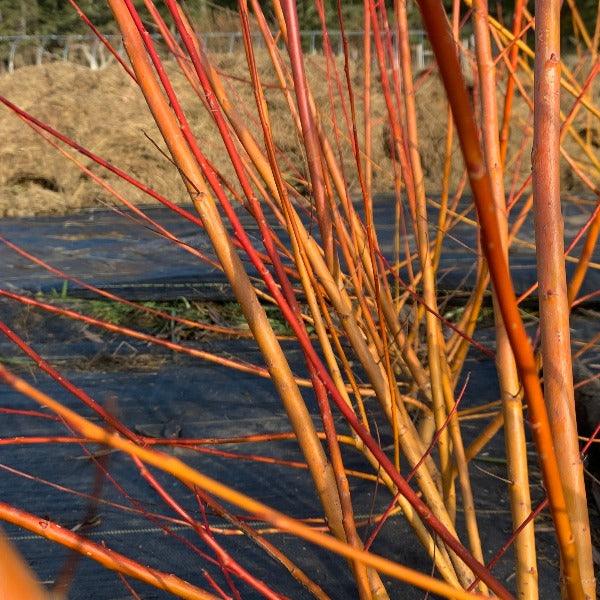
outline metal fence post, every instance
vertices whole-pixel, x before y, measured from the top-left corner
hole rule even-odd
[[[424,51],[423,42],[419,42],[415,47],[416,51],[416,67],[418,71],[424,70],[425,66]]]

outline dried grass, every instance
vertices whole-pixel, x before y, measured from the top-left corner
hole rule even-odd
[[[159,136],[137,87],[116,64],[97,72],[65,62],[39,66],[23,67],[13,74],[0,76],[0,93],[41,119],[150,185],[175,202],[184,202],[186,197],[179,175],[147,137],[158,142]],[[36,214],[63,213],[112,201],[109,196],[11,113],[5,109],[0,111],[0,130],[4,133],[0,148],[0,216],[22,216]],[[427,189],[432,193],[440,189],[445,134],[446,102],[440,83],[435,76],[424,81],[417,91],[417,107],[420,126],[421,152]],[[173,83],[204,150],[225,177],[236,180],[220,139],[206,111],[175,66],[171,63]],[[283,164],[288,166],[290,176],[302,163],[302,151],[282,94],[271,88],[267,93],[276,142],[285,156]],[[385,147],[383,125],[386,119],[383,99],[374,85],[372,104],[373,113],[374,159],[373,188],[375,192],[388,192],[393,189],[392,168]],[[321,55],[307,56],[310,83],[318,103],[331,124],[324,60]],[[242,111],[248,106],[248,123],[254,123],[254,101],[249,84],[229,78],[230,94]],[[243,54],[215,56],[217,67],[233,77],[244,77],[245,61]],[[110,183],[136,204],[149,199],[112,176],[102,173]],[[516,103],[514,125],[520,132],[532,124],[526,105],[521,101]],[[351,152],[346,146],[343,151],[346,174],[350,177],[356,173]],[[562,179],[567,190],[579,185],[566,164]],[[266,55],[258,63],[264,70],[265,81],[274,81]],[[453,159],[453,173],[459,177],[462,161],[460,152],[455,148]],[[509,156],[522,144],[519,133],[512,135]],[[529,146],[525,151],[521,169],[525,175],[529,167]],[[361,91],[359,72],[353,74],[356,94]],[[569,142],[568,147],[576,158],[581,158],[581,152]],[[84,158],[85,164],[97,173],[100,169]],[[343,116],[337,107],[338,124],[343,125]]]

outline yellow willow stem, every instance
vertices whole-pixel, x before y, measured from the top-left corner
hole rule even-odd
[[[146,53],[144,44],[127,8],[121,0],[108,0],[124,38],[125,46],[146,101],[176,163],[182,173],[192,201],[204,224],[207,233],[258,344],[266,360],[274,382],[283,403],[308,465],[330,526],[340,537],[344,538],[340,503],[334,475],[318,437],[310,414],[290,371],[289,365],[272,329],[263,307],[259,303],[243,264],[234,248],[197,162],[191,151],[168,101],[162,90]]]
[[[442,255],[442,248],[446,231],[445,231],[448,212],[448,201],[449,197],[452,162],[453,130],[454,132],[451,109],[448,106],[447,113],[447,129],[446,133],[441,195],[436,236],[432,259],[434,271],[437,273]]]
[[[567,117],[561,110],[559,113],[560,117],[563,122],[563,129],[561,133],[561,144],[566,132],[570,136],[581,149],[592,164],[596,173],[600,172],[600,161],[591,145],[587,144],[577,130],[572,126],[573,112]],[[533,102],[524,88],[521,84],[516,76],[516,72],[509,63],[506,63],[508,70],[515,76],[514,80],[523,98],[533,112]],[[532,70],[526,62],[521,58],[517,59],[522,68],[532,81],[534,80],[534,75]],[[582,89],[578,87],[578,95],[576,96],[575,105],[576,110],[585,105],[584,99],[587,97],[582,93]],[[496,32],[492,32],[499,46],[501,43]],[[596,116],[600,118],[600,114]],[[505,62],[507,57],[504,57]],[[563,153],[565,148],[562,148]],[[595,69],[596,65],[592,68]]]
[[[522,406],[519,393],[520,383],[514,357],[495,293],[493,299],[496,333],[496,360],[504,418],[505,444],[507,453],[509,488],[513,529],[519,528],[531,511],[525,430]],[[493,189],[493,197],[496,210],[503,252],[508,264],[508,223],[506,206],[496,100],[496,77],[487,18],[487,0],[474,0],[474,13],[477,63],[479,74],[483,119],[482,132],[486,163]],[[534,524],[532,520],[520,533],[515,542],[516,573],[518,597],[523,600],[538,600],[538,584]]]
[[[329,535],[324,534],[312,528],[201,473],[174,457],[138,445],[104,429],[87,420],[8,371],[0,364],[0,377],[18,392],[27,396],[61,417],[79,434],[97,443],[119,450],[136,457],[145,463],[172,475],[179,480],[212,494],[271,524],[275,527],[315,544],[350,560],[357,560],[382,573],[438,595],[455,600],[474,600],[482,597],[459,589],[431,577],[364,550],[359,550]]]
[[[405,0],[395,0],[395,9],[398,28],[400,51],[400,61],[402,72],[403,94],[409,152],[408,156],[416,200],[416,224],[419,256],[423,278],[423,297],[425,304],[438,313],[435,276],[429,239],[427,206],[425,194],[424,177],[420,158],[415,99],[411,64],[412,60],[408,37],[408,25]],[[443,353],[440,345],[441,333],[440,322],[432,312],[426,310],[425,317],[427,351],[433,410],[437,429],[442,428],[447,416],[443,384]],[[451,516],[455,513],[456,496],[451,476],[452,469],[450,435],[445,428],[439,439],[438,447],[440,458],[440,470],[442,474],[444,497]],[[482,560],[476,549],[471,548],[478,560]],[[406,185],[411,184],[404,173]],[[390,120],[395,117],[390,113]]]
[[[312,264],[316,275],[339,315],[349,340],[366,372],[389,421],[393,422],[390,389],[383,372],[376,363],[353,316],[351,303],[344,289],[339,288],[323,264]],[[454,526],[437,488],[430,467],[430,461],[424,461],[417,471],[415,477],[429,503],[432,511],[450,530],[454,532]],[[403,403],[400,401],[398,415],[398,432],[403,451],[412,467],[419,463],[424,451],[417,432]],[[469,575],[462,563],[455,564],[463,582],[469,579]],[[306,245],[316,244],[313,239],[309,239]]]
[[[575,0],[566,0],[570,10],[571,10],[573,21],[574,26],[578,28],[583,39],[589,51],[593,50],[592,49],[592,41],[590,37],[587,29],[580,13],[576,5]]]
[[[457,326],[471,339],[476,328],[485,294],[488,288],[489,280],[489,273],[487,265],[483,259],[479,259],[477,278],[473,291],[470,296],[460,320]],[[452,365],[453,378],[455,385],[463,366],[470,348],[470,343],[467,339],[455,334],[448,344],[450,348],[448,355]]]
[[[525,43],[521,39],[517,40],[515,36],[493,17],[488,16],[488,23],[506,39],[510,42],[514,41],[523,52],[531,59],[535,59],[535,52]],[[565,78],[560,78],[560,85],[574,97],[578,97],[579,93],[578,86],[570,84]],[[600,109],[591,102],[591,100],[584,98],[581,102],[589,112],[600,119]],[[463,0],[468,7],[473,8],[473,0]],[[563,71],[574,79],[567,67],[563,64]]]
[[[518,309],[513,284],[503,252],[490,179],[481,150],[473,111],[456,52],[455,43],[448,26],[447,18],[442,5],[438,0],[418,0],[421,12],[452,109],[464,159],[469,173],[469,177],[482,231],[482,243],[492,279],[528,403],[532,428],[551,509],[568,584],[573,599],[583,598],[577,553],[570,521],[567,515],[566,500],[558,467],[556,453],[534,355]]]
[[[564,577],[563,589],[569,598],[594,598],[596,591],[586,494],[576,426],[569,324],[569,312],[564,255],[563,221],[561,212],[560,181],[560,0],[536,0],[536,41],[534,106],[534,143],[532,157],[535,230],[539,288],[540,323],[545,394],[555,446],[560,449],[556,456],[558,469],[565,494],[567,515],[573,531],[579,573],[567,571],[566,565],[562,564]],[[583,592],[577,588],[583,585]]]
[[[443,167],[441,197],[440,201],[438,221],[435,243],[433,253],[433,265],[434,271],[437,275],[442,253],[442,248],[446,230],[446,225],[448,213],[448,204],[450,189],[450,183],[452,171],[452,150],[454,138],[454,124],[452,118],[452,112],[449,105],[447,111],[445,149],[444,163]],[[452,32],[455,39],[459,39],[460,0],[453,0],[452,11]]]
[[[598,56],[598,52],[600,40],[600,5],[597,9],[596,19],[593,37],[591,45],[591,62],[596,63]],[[588,112],[586,115],[586,144],[589,145],[591,144],[593,130],[592,129],[592,115]],[[593,98],[595,89],[593,83],[592,84],[588,96]]]
[[[483,552],[477,520],[477,516],[472,488],[458,416],[455,410],[454,389],[451,379],[450,369],[448,363],[444,361],[443,365],[442,382],[447,411],[449,415],[448,427],[453,446],[454,461],[457,467],[462,497],[462,501],[466,528],[470,546],[472,552],[480,561],[484,562]],[[487,588],[481,581],[478,586],[482,594],[487,594]],[[440,347],[444,352],[444,341],[440,332]],[[451,481],[454,481],[452,470],[450,474]]]

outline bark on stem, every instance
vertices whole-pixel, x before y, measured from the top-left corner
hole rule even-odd
[[[595,598],[595,582],[586,495],[576,427],[569,327],[569,312],[564,255],[564,239],[560,192],[560,80],[561,74],[560,51],[560,0],[536,0],[534,107],[534,141],[532,158],[536,249],[538,272],[541,340],[545,395],[555,448],[561,448],[556,458],[565,497],[567,513],[572,529],[583,590],[587,598]],[[563,596],[576,597],[570,594],[571,578],[574,574],[569,573],[563,564]]]
[[[570,521],[566,513],[566,500],[556,460],[556,455],[535,358],[520,315],[510,274],[503,252],[490,180],[481,151],[476,124],[445,12],[440,0],[418,0],[422,15],[452,109],[463,155],[465,161],[482,231],[482,244],[490,271],[527,400],[533,433],[548,495],[565,570],[569,574],[568,583],[572,598],[583,598],[577,553]]]

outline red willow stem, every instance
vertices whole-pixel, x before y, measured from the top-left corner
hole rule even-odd
[[[357,126],[357,119],[354,96],[350,73],[348,42],[346,35],[341,4],[337,1],[337,12],[344,57],[344,70],[352,120],[351,121],[352,126],[350,131],[353,153],[355,158],[358,178],[361,190],[366,220],[364,227],[366,229],[370,263],[373,270],[372,274],[374,297],[383,349],[383,365],[388,375],[392,400],[393,412],[395,413],[397,407],[395,398],[396,392],[389,349],[388,334],[385,317],[382,306],[382,284],[390,299],[389,289],[385,278],[381,281],[380,273],[385,269],[383,261],[376,259],[376,253],[381,254],[375,234],[375,228],[373,220],[373,212],[372,199],[367,190],[360,157]],[[399,465],[399,439],[396,429],[396,416],[392,415],[394,426],[394,456],[395,464]],[[326,27],[325,20],[323,19],[324,28]]]
[[[334,274],[335,259],[331,216],[327,207],[325,197],[323,170],[319,141],[313,117],[309,105],[307,83],[304,68],[303,54],[301,45],[300,32],[295,0],[283,0],[282,5],[287,27],[287,42],[297,103],[310,177],[312,193],[314,197],[322,243],[325,252],[326,262],[330,271]]]
[[[363,117],[364,139],[364,148],[365,162],[364,166],[365,176],[365,187],[368,195],[371,195],[372,183],[372,165],[371,161],[372,141],[371,102],[371,26],[369,4],[369,0],[363,0],[363,28],[364,32],[363,45]]]
[[[89,150],[76,142],[64,134],[36,118],[10,101],[5,97],[0,94],[0,102],[17,114],[53,136],[109,171],[167,207],[179,215],[201,228],[203,228],[201,219],[185,209],[175,204],[148,186]]]
[[[132,309],[159,317],[167,321],[174,321],[189,327],[201,329],[215,333],[219,333],[232,336],[241,337],[251,337],[251,334],[245,331],[241,331],[226,327],[210,324],[202,323],[167,313],[139,303],[134,302],[90,284],[76,277],[72,276],[40,259],[9,240],[0,235],[0,242],[21,256],[42,267],[48,271],[57,275],[62,279],[69,281],[83,288],[93,292],[109,300],[131,307]]]
[[[508,550],[523,529],[543,511],[548,507],[549,502],[547,495],[519,526],[514,530],[510,536],[486,565],[491,571],[502,557]],[[600,422],[595,429],[581,450],[581,459],[585,458],[590,448],[600,433]],[[469,590],[473,589],[477,582],[473,582]]]
[[[132,457],[142,476],[165,503],[170,508],[190,525],[200,538],[214,553],[218,564],[226,579],[229,579],[227,572],[234,574],[269,600],[281,600],[281,596],[273,591],[263,582],[252,575],[232,558],[216,541],[213,536],[192,517],[164,488],[139,458]],[[230,587],[235,594],[235,585],[231,582]]]
[[[402,279],[398,273],[394,272],[393,268],[382,253],[377,244],[377,239],[375,236],[374,241],[378,260],[382,261],[387,272],[391,272],[396,281],[405,289],[409,292],[416,302],[422,304],[425,309],[430,312],[446,326],[453,330],[481,352],[492,359],[495,356],[494,351],[460,331],[455,325],[425,303],[423,299],[406,283]],[[367,234],[366,227],[361,223],[363,232],[366,237]],[[376,29],[375,36],[379,35],[379,29]],[[372,0],[364,0],[369,3]],[[369,195],[367,193],[367,200]],[[255,9],[260,7],[255,7]],[[361,182],[362,180],[359,176]]]
[[[345,172],[342,156],[340,129],[337,123],[338,120],[335,105],[336,96],[334,96],[333,81],[337,90],[337,101],[339,102],[346,128],[345,140],[347,141],[349,137],[354,154],[357,150],[351,135],[351,131],[356,124],[356,120],[351,120],[341,82],[333,50],[329,33],[323,0],[315,0],[315,4],[319,17],[323,39],[323,50],[326,61],[326,70],[325,75],[327,83],[329,104],[330,108],[330,117],[338,151],[340,166],[340,171]],[[338,20],[340,23],[340,34],[345,55],[347,52],[347,41],[343,26],[343,21],[339,21],[339,11],[338,14]],[[348,183],[344,175],[344,183],[347,191]]]
[[[265,378],[270,378],[271,376],[268,370],[258,365],[237,360],[217,356],[199,349],[185,346],[125,327],[119,326],[112,323],[84,315],[75,311],[58,307],[23,295],[9,292],[0,288],[0,296],[9,298],[30,306],[34,306],[49,312],[87,323],[109,331],[151,343],[165,348],[201,359]]]
[[[223,518],[236,528],[237,532],[247,535],[258,546],[264,550],[273,558],[281,563],[299,583],[300,583],[318,600],[330,600],[329,596],[281,551],[270,542],[255,528],[248,523],[249,518],[234,515],[223,507],[224,506],[213,497],[202,492],[198,487],[194,486],[193,490],[198,500],[209,507],[218,516]]]
[[[548,493],[563,563],[572,575],[574,598],[582,597],[581,583],[578,573],[577,551],[574,542],[571,524],[567,513],[565,496],[558,467],[551,430],[543,394],[537,371],[537,364],[517,306],[513,285],[505,258],[501,250],[502,246],[500,233],[494,206],[491,182],[485,166],[471,104],[458,60],[456,49],[443,6],[439,0],[418,0],[421,12],[446,90],[453,114],[463,153],[480,222],[483,248],[515,358],[528,405],[534,438],[546,488]]]
[[[132,79],[136,81],[135,75],[129,66],[125,62],[109,41],[97,28],[91,21],[75,0],[68,0],[71,5],[85,24],[89,27],[94,34],[101,42],[118,62],[121,66]]]
[[[142,600],[141,596],[139,595],[125,576],[120,573],[116,573],[125,588],[134,600]]]
[[[231,596],[225,593],[225,591],[219,586],[211,575],[203,568],[202,574],[212,588],[220,595],[223,600],[231,600]]]
[[[451,419],[456,412],[460,403],[463,398],[470,378],[468,376],[460,392],[452,409],[448,414],[442,426],[435,433],[428,447],[420,461],[413,467],[407,477],[407,482],[413,478],[417,471],[428,455],[432,452],[444,430],[447,428]],[[389,517],[398,499],[398,493],[389,504],[379,520],[369,538],[365,544],[365,549],[369,549]],[[469,588],[473,589],[475,583]]]
[[[214,559],[201,551],[198,547],[188,540],[174,532],[165,522],[180,524],[175,519],[147,511],[141,502],[129,494],[114,478],[104,466],[86,446],[91,440],[85,438],[65,437],[49,437],[45,438],[24,438],[18,441],[22,443],[76,443],[81,446],[89,459],[94,461],[99,473],[111,482],[115,487],[130,503],[139,508],[126,507],[86,494],[81,493],[48,481],[11,468],[0,464],[0,468],[17,475],[43,483],[61,491],[69,492],[79,496],[84,497],[131,512],[142,515],[159,526],[165,533],[180,541],[194,553],[203,559],[216,564]],[[63,419],[59,418],[66,427],[70,429],[68,422]],[[129,439],[129,443],[138,443],[135,439]],[[0,440],[0,445],[5,441],[10,442],[14,440]],[[71,547],[67,542],[66,546]]]
[[[521,41],[523,37],[534,25],[534,21],[530,20],[518,33],[505,45],[503,47],[500,52],[494,55],[493,60],[494,66],[497,66],[500,61],[506,60],[506,56],[510,54],[511,49]],[[509,69],[509,72],[515,74],[516,65],[513,70]],[[491,35],[496,35],[493,31]],[[510,55],[509,58],[510,61]]]
[[[78,497],[87,500],[95,499],[93,495],[75,489],[64,486],[54,482],[1,463],[0,464],[0,469],[15,476],[47,486],[58,491]],[[125,512],[138,515],[147,518],[154,522],[163,521],[175,526],[188,526],[186,522],[180,519],[157,513],[147,511],[111,501],[104,498],[96,498],[98,504],[107,506]],[[71,442],[81,444],[90,443],[90,440],[85,438],[63,438],[62,441],[68,444],[67,439]],[[59,439],[56,443],[60,443]]]
[[[0,102],[6,106],[20,117],[50,134],[81,154],[89,158],[107,170],[165,206],[188,221],[203,229],[204,227],[200,218],[184,208],[172,202],[147,185],[133,177],[129,174],[78,143],[49,125],[43,122],[16,105],[5,97],[0,94]],[[240,248],[240,242],[233,236],[232,243]],[[209,164],[209,168],[213,168]],[[185,243],[181,246],[185,247]]]
[[[53,415],[48,414],[40,411],[0,407],[0,414],[5,414],[23,416],[33,417],[60,422],[59,418]]]
[[[511,598],[510,593],[493,577],[487,571],[432,513],[421,499],[398,472],[378,444],[358,420],[351,407],[346,404],[308,338],[269,272],[258,257],[236,215],[228,212],[228,201],[224,194],[218,198],[231,221],[238,238],[273,295],[284,316],[289,323],[306,353],[339,409],[382,467],[389,475],[426,524],[434,530],[437,534],[473,572],[477,572],[485,583],[501,598]],[[205,166],[201,165],[203,171],[216,193],[219,189],[218,181],[214,181],[214,176]],[[171,5],[173,0],[167,0]]]
[[[205,505],[202,501],[197,493],[195,495],[201,514],[204,526],[203,528],[207,535],[214,540],[214,537],[206,514]],[[226,569],[222,568],[222,572],[230,590],[231,590],[235,600],[242,600],[238,589]],[[142,462],[137,459],[140,465],[145,468]]]
[[[2,321],[0,321],[0,330],[5,336],[25,353],[28,357],[32,359],[41,370],[45,372],[65,389],[74,395],[97,414],[109,425],[117,431],[129,439],[138,443],[142,440],[119,420],[112,415],[85,392],[71,382],[48,363],[22,339]]]

